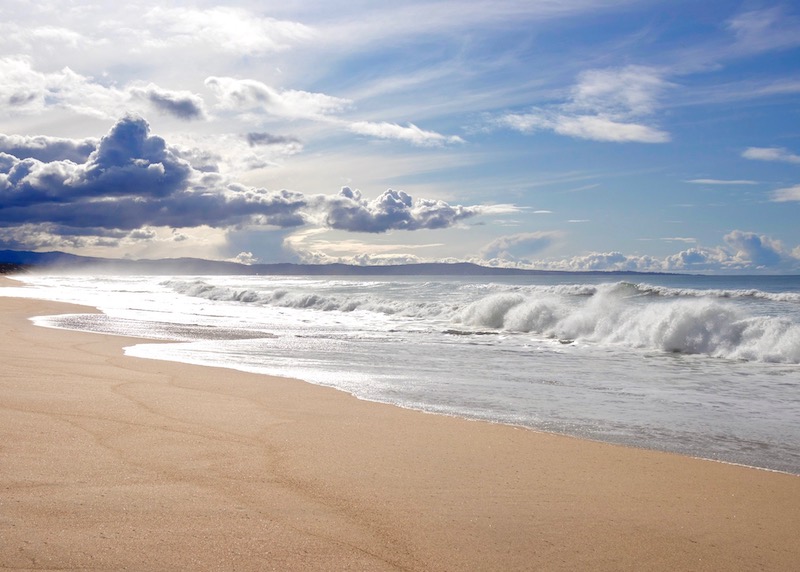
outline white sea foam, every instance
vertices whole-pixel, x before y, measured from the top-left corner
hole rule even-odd
[[[711,297],[681,298],[676,294],[675,299],[641,300],[634,295],[643,289],[627,283],[599,286],[592,297],[578,305],[574,299],[553,294],[523,295],[516,293],[494,294],[471,303],[454,318],[459,322],[479,329],[492,328],[516,332],[530,332],[553,338],[582,341],[603,345],[622,345],[630,347],[753,361],[800,363],[800,324],[778,316],[749,316],[740,308]]]
[[[53,326],[172,340],[181,343],[141,345],[128,349],[131,355],[221,366],[296,377],[342,389],[360,397],[427,410],[531,427],[800,473],[800,306],[800,277],[750,278],[648,277],[648,282],[607,282],[601,277],[547,277],[496,279],[334,279],[302,277],[38,277],[26,278],[29,288],[0,289],[0,293],[97,305],[106,313],[39,320]]]
[[[351,312],[358,311],[418,318],[440,318],[481,331],[491,329],[516,333],[533,333],[544,337],[598,344],[762,362],[800,363],[800,324],[780,316],[747,315],[744,306],[732,304],[735,298],[794,304],[800,297],[800,293],[775,293],[753,290],[675,288],[625,282],[602,284],[565,284],[530,286],[481,285],[483,295],[476,299],[454,293],[448,298],[424,302],[414,297],[392,297],[392,288],[375,284],[366,292],[361,288],[354,292],[320,292],[307,289],[294,289],[284,286],[273,288],[234,288],[212,284],[204,280],[170,280],[162,284],[179,294],[207,300],[329,312]],[[423,283],[422,289],[432,285]]]

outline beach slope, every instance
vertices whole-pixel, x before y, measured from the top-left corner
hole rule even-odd
[[[529,430],[431,415],[358,400],[341,392],[297,381],[123,356],[122,348],[138,340],[34,327],[27,317],[76,311],[75,307],[43,301],[0,298],[0,335],[2,339],[0,382],[0,569],[15,570],[563,570],[791,570],[800,562],[800,477],[533,432]]]

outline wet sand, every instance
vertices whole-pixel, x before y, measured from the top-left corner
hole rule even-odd
[[[341,392],[297,381],[204,367],[126,357],[121,349],[137,339],[37,328],[28,321],[29,316],[90,310],[42,301],[0,298],[1,360],[0,395],[0,569],[13,570],[577,570],[792,570],[800,560],[800,477],[534,432],[529,430],[426,414],[358,400]]]

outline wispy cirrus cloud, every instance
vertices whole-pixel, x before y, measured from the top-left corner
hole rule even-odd
[[[758,181],[738,179],[730,180],[720,179],[700,178],[698,179],[692,179],[684,181],[691,184],[714,185],[754,185],[758,184]]]
[[[0,88],[0,101],[5,101],[5,114],[40,114],[48,110],[57,109],[105,120],[113,119],[128,111],[144,112],[152,111],[186,121],[211,119],[203,97],[188,90],[169,90],[152,83],[145,85],[133,83],[121,87],[109,86],[65,68],[57,72],[41,72],[34,69],[30,60],[22,57],[0,58],[0,75],[5,79]],[[239,117],[257,121],[269,119],[320,121],[353,133],[380,139],[403,141],[419,147],[433,147],[465,142],[461,137],[423,129],[412,123],[404,126],[395,123],[345,120],[340,115],[354,105],[351,100],[322,93],[299,90],[279,90],[257,80],[210,76],[204,81],[205,85],[217,99],[216,112],[233,114]]]
[[[560,237],[560,233],[552,232],[536,231],[538,232],[520,233],[498,237],[486,245],[480,250],[479,255],[484,260],[500,259],[511,261],[518,261],[528,259],[537,253],[549,247]]]
[[[405,126],[387,122],[377,122],[357,121],[349,124],[348,129],[354,133],[382,139],[391,139],[405,141],[415,145],[424,147],[463,143],[465,142],[461,137],[444,135],[436,132],[424,130],[411,123]]]
[[[800,155],[793,153],[785,148],[775,147],[749,147],[742,153],[742,157],[753,160],[781,162],[800,164]]]
[[[253,54],[282,51],[297,43],[309,40],[315,36],[313,28],[299,22],[261,16],[240,8],[219,6],[205,9],[189,7],[156,7],[149,10],[144,14],[144,21],[149,25],[149,38],[145,41],[148,45],[157,47],[175,45],[210,44],[226,51],[241,54]]]
[[[800,45],[800,36],[796,33],[800,22],[797,17],[788,13],[781,5],[768,8],[752,10],[740,13],[736,15],[727,21],[727,27],[736,36],[737,48],[745,51],[749,54],[790,48]]]
[[[778,189],[771,193],[771,200],[774,202],[783,202],[800,201],[800,185],[794,185],[794,186]]]
[[[590,140],[608,142],[664,143],[670,140],[670,134],[641,121],[648,116],[652,115],[657,107],[660,94],[671,84],[662,78],[658,69],[641,66],[629,66],[622,68],[583,71],[564,103],[544,108],[535,108],[530,112],[521,114],[509,113],[493,119],[495,125],[509,128],[525,133],[531,133],[542,130],[549,130],[561,135]]]
[[[340,126],[353,133],[380,139],[403,141],[419,147],[432,147],[465,142],[461,137],[444,135],[433,131],[423,129],[411,123],[405,126],[390,122],[352,121],[340,118],[341,113],[352,107],[353,101],[324,94],[295,90],[278,90],[256,80],[224,77],[208,77],[204,83],[218,97],[218,109],[235,112],[242,115],[261,114],[288,119],[307,119],[325,122],[334,126]]]
[[[219,100],[218,107],[224,110],[240,113],[260,112],[277,117],[292,119],[323,119],[329,115],[338,113],[352,104],[349,100],[332,96],[322,93],[316,93],[298,90],[279,90],[253,79],[237,79],[229,77],[218,77],[212,76],[205,79],[205,84]]]

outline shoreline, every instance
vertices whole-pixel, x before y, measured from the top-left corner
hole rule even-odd
[[[122,334],[113,334],[123,337],[134,337],[138,340],[131,345],[123,348],[124,354],[139,359],[158,359],[205,367],[219,367],[247,373],[293,379],[322,387],[333,388],[357,399],[375,403],[384,404],[424,413],[510,426],[542,433],[565,436],[592,442],[613,444],[640,450],[659,451],[697,459],[791,475],[800,476],[800,466],[785,463],[781,466],[764,464],[753,464],[759,460],[751,459],[708,455],[696,454],[696,448],[676,446],[673,442],[671,447],[664,444],[653,442],[643,443],[631,438],[609,437],[577,431],[550,429],[532,424],[495,419],[481,415],[471,415],[467,412],[438,410],[434,407],[426,408],[424,403],[406,404],[388,399],[374,398],[358,395],[357,390],[352,390],[330,383],[312,381],[307,379],[297,378],[285,373],[276,373],[257,367],[238,367],[234,364],[207,363],[200,359],[184,359],[159,356],[155,357],[135,351],[137,345],[180,343],[179,341],[157,336],[152,338],[144,333],[140,336],[130,332]],[[72,328],[46,322],[42,324],[34,319],[36,325],[70,331],[76,331]],[[80,329],[78,331],[103,334],[104,330]],[[102,311],[90,306],[92,313],[102,313]],[[770,457],[759,458],[762,463]],[[25,284],[12,279],[17,285]]]
[[[458,570],[789,569],[800,557],[800,479],[795,475],[417,411],[360,399],[334,389],[298,381],[232,370],[123,356],[122,348],[138,339],[36,327],[28,317],[65,311],[67,304],[1,297],[4,371],[0,376],[3,508],[0,519],[0,568],[57,567],[61,569],[279,569]]]

